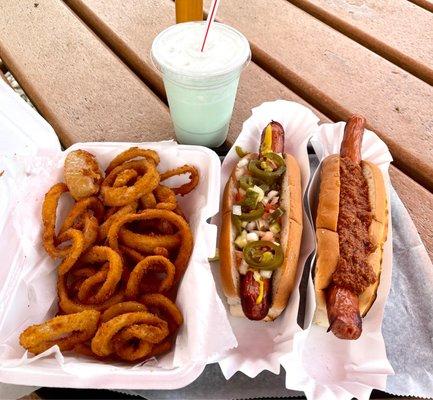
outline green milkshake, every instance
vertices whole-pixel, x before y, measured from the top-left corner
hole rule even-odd
[[[213,23],[203,52],[200,51],[206,22],[189,22],[172,26],[161,32],[155,39],[153,43],[151,53],[153,61],[162,74],[177,139],[181,143],[202,145],[210,147],[216,147],[222,144],[226,139],[235,99],[240,75],[242,70],[248,63],[251,56],[250,49],[247,39],[238,31],[226,25],[218,23]]]

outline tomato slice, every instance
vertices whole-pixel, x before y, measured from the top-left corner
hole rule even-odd
[[[278,208],[278,205],[276,204],[269,204],[269,203],[265,205],[265,212],[266,214],[270,214]]]
[[[245,199],[245,195],[241,194],[238,189],[235,198],[235,202],[237,203],[241,203]]]

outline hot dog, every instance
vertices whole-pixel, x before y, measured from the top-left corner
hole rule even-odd
[[[328,331],[332,331],[338,338],[351,340],[358,339],[362,332],[362,320],[375,300],[380,278],[382,251],[387,234],[387,200],[383,177],[379,168],[370,162],[361,160],[361,146],[365,123],[364,117],[352,116],[347,123],[339,155],[331,155],[322,162],[319,198],[316,219],[317,256],[314,281],[317,305],[314,319],[317,324],[328,326]]]
[[[222,222],[219,249],[221,264],[221,274],[223,289],[228,301],[231,313],[236,316],[243,316],[249,319],[270,321],[278,317],[286,306],[295,281],[302,231],[302,210],[300,169],[294,157],[284,152],[284,129],[278,122],[272,121],[263,129],[259,153],[243,154],[233,171],[225,187],[222,208]]]

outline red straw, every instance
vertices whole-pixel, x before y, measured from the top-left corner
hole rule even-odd
[[[210,27],[215,18],[216,12],[219,5],[220,0],[213,0],[210,9],[206,22],[206,29],[204,38],[201,49],[201,52],[203,52],[204,48],[207,38]]]

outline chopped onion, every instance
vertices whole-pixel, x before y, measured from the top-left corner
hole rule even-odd
[[[248,243],[249,242],[254,241],[258,241],[259,239],[259,238],[257,234],[253,232],[250,233],[248,233],[246,238],[247,238]]]
[[[273,270],[260,270],[260,275],[264,278],[270,279],[272,275]]]
[[[249,159],[243,158],[238,162],[237,167],[242,168],[246,166],[249,162]]]
[[[270,204],[274,204],[273,205],[278,203],[279,199],[278,195],[277,197],[273,197],[271,201],[270,200]]]
[[[278,191],[274,190],[271,190],[267,195],[268,198],[271,199],[279,194]]]
[[[253,274],[254,278],[257,282],[260,281],[260,277],[261,277],[259,272],[256,270],[255,269]]]
[[[252,231],[256,228],[256,224],[255,221],[253,221],[249,222],[246,226],[246,227],[248,231]]]
[[[242,210],[240,205],[233,205],[232,211],[233,215],[238,215],[239,217],[242,213]]]
[[[257,201],[259,202],[263,200],[265,194],[264,193],[263,189],[262,189],[256,185],[254,185],[252,189],[252,190],[258,194],[258,198]]]
[[[241,168],[236,168],[235,175],[237,181],[241,180],[240,179],[244,174],[244,170]]]
[[[271,243],[274,239],[274,235],[271,231],[267,231],[262,237],[261,239],[267,241],[271,241]],[[248,240],[248,234],[247,236],[247,242]]]
[[[246,260],[242,260],[241,264],[239,266],[238,270],[240,274],[245,275],[247,273],[249,265],[248,267],[248,264],[244,261]]]

